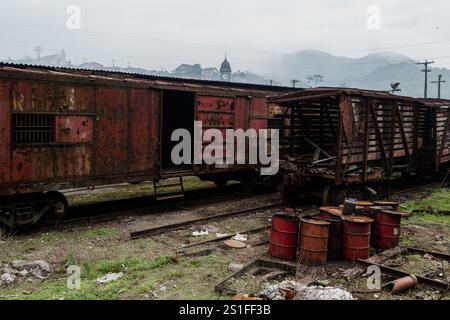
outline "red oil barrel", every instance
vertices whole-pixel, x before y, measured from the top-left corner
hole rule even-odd
[[[270,238],[269,252],[272,257],[278,258],[282,260],[288,261],[292,261],[296,259],[298,239],[299,223],[299,219],[288,215],[278,214],[280,215],[274,215],[272,219],[272,226]]]
[[[329,230],[330,223],[326,221],[312,219],[310,218],[302,218],[300,226],[299,247],[299,262],[308,265],[325,265],[327,261]]]
[[[375,231],[376,217],[378,213],[383,211],[385,210],[389,210],[392,208],[388,206],[373,206],[369,209],[371,209],[371,213],[366,215],[373,219],[375,222],[371,224],[371,243],[373,247],[375,242],[376,241],[375,236]]]
[[[379,249],[389,249],[394,248],[399,245],[400,237],[401,218],[404,214],[396,211],[386,210],[378,210],[376,214],[373,233],[372,240],[372,246]]]
[[[330,261],[335,260],[339,260],[342,255],[342,218],[338,217],[328,218],[323,218],[318,215],[313,218],[317,220],[322,220],[330,223],[329,229],[328,248],[327,259]]]
[[[345,216],[343,219],[343,254],[346,260],[353,261],[360,259],[367,259],[369,256],[370,245],[371,229],[371,224],[375,221],[369,217],[363,216]]]
[[[375,206],[388,207],[392,209],[393,210],[399,210],[400,208],[400,204],[398,202],[390,201],[376,201],[374,202]]]

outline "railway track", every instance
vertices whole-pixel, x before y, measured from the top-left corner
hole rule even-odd
[[[98,223],[113,222],[118,220],[148,215],[174,212],[172,211],[190,210],[194,207],[216,202],[243,199],[257,193],[245,192],[241,185],[237,184],[218,188],[199,189],[187,191],[185,198],[157,201],[152,196],[84,205],[70,207],[67,218],[57,223],[45,223],[31,229],[38,231],[61,230],[85,226]],[[417,179],[404,180],[392,182],[390,192],[390,196],[401,196],[421,189],[440,185],[437,181],[427,180],[424,184],[423,182],[417,183]],[[194,219],[185,223],[169,225],[150,230],[140,230],[130,235],[132,239],[165,232],[189,225],[202,222]],[[253,208],[238,210],[222,214],[218,214],[211,217],[206,217],[204,221],[219,219],[236,216],[267,207],[265,206],[259,206]],[[268,205],[274,207],[289,204],[285,202]],[[387,196],[387,194],[379,194],[378,198],[382,198]],[[305,203],[301,205],[309,205],[310,203]]]
[[[255,211],[273,208],[282,206],[287,204],[286,202],[280,201],[279,202],[243,209],[204,217],[196,219],[187,220],[185,221],[152,228],[135,231],[130,234],[131,239],[137,239],[149,236],[157,235],[163,233],[178,230],[190,226],[203,223],[235,217],[251,213]]]
[[[233,200],[243,200],[259,194],[243,190],[242,185],[231,185],[219,189],[217,188],[199,189],[186,192],[185,198],[157,201],[152,197],[144,197],[78,206],[71,207],[66,218],[56,223],[44,223],[31,230],[41,231],[58,230],[62,230],[86,226],[98,223],[113,222],[143,216],[157,215],[163,213],[169,214],[175,211],[195,211],[197,207],[214,203],[225,202]],[[255,207],[255,210],[261,207]],[[235,215],[239,215],[237,211]]]

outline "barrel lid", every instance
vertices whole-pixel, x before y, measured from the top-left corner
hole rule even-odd
[[[398,202],[390,201],[375,201],[374,204],[380,206],[391,206],[393,205],[396,206],[400,204]]]
[[[358,210],[366,209],[365,208],[365,206],[357,205],[355,205],[355,209]],[[343,209],[344,207],[344,205],[339,205],[339,208]]]
[[[343,210],[340,208],[332,208],[326,211],[329,213],[329,214],[337,217],[341,217],[343,213]]]
[[[389,206],[381,206],[377,205],[375,206],[371,206],[370,209],[373,210],[380,210],[378,211],[387,210],[391,210],[393,209]]]
[[[279,218],[285,220],[294,221],[298,221],[298,218],[294,216],[286,214],[280,213],[281,214],[276,214],[272,216],[272,221],[275,218]]]
[[[317,225],[330,225],[330,222],[325,221],[321,220],[317,220],[307,217],[309,218],[302,218],[301,221],[305,223]]]
[[[384,213],[395,215],[405,216],[409,216],[410,215],[409,213],[401,212],[393,210],[383,210]]]
[[[355,223],[373,223],[374,221],[374,220],[366,216],[343,216],[343,218],[345,221],[349,221]]]
[[[374,204],[373,202],[365,201],[357,201],[355,204],[358,206],[368,207],[369,206],[373,206]]]
[[[227,240],[223,243],[229,247],[237,249],[242,249],[246,247],[247,245],[243,242],[230,239],[232,240]]]
[[[318,209],[321,211],[328,211],[330,209],[339,209],[339,207],[333,206],[323,206]]]

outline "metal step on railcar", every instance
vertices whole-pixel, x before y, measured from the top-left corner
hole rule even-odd
[[[163,182],[161,181],[153,181],[155,198],[157,200],[165,200],[170,199],[181,198],[185,196],[185,192],[183,182],[183,176],[178,176],[180,177],[168,179]]]

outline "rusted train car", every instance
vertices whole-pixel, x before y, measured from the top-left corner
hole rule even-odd
[[[170,78],[109,72],[4,64],[0,64],[0,222],[10,226],[33,224],[50,212],[57,216],[63,215],[67,208],[67,202],[62,194],[56,191],[65,188],[86,187],[118,183],[132,183],[193,175],[222,184],[229,179],[244,180],[255,171],[253,167],[243,165],[220,168],[203,165],[175,166],[171,160],[170,153],[174,144],[170,139],[173,129],[183,128],[193,132],[194,120],[203,120],[203,129],[213,128],[224,130],[229,128],[256,129],[267,128],[268,114],[267,96],[287,92],[289,88]]]
[[[316,195],[322,198],[323,203],[341,202],[353,185],[363,186],[401,174],[436,172],[450,161],[448,102],[444,100],[420,99],[393,95],[385,92],[344,88],[315,88],[287,94],[269,100],[284,109],[284,113],[277,115],[278,125],[282,132],[281,153],[284,159],[281,165],[284,177],[282,185],[286,194],[294,193],[304,186],[309,190],[316,190]]]

